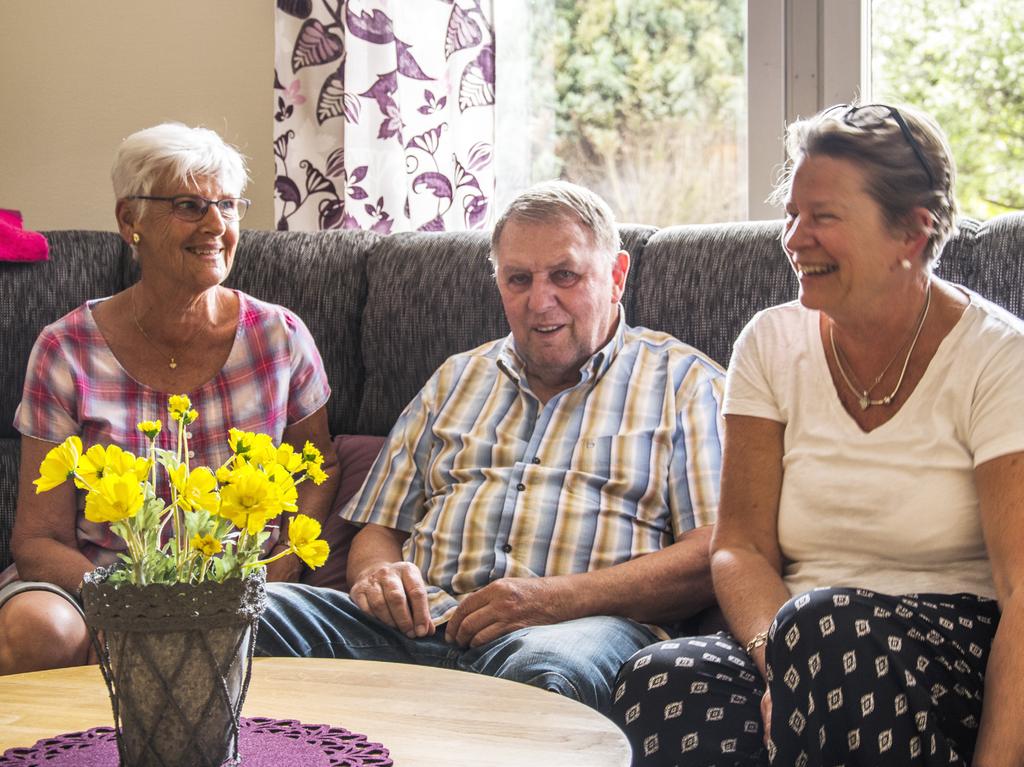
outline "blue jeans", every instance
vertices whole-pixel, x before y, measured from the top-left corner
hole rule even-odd
[[[643,625],[622,617],[598,616],[517,630],[477,648],[463,648],[445,641],[443,625],[431,636],[411,640],[400,631],[382,623],[358,608],[344,592],[300,584],[268,583],[268,603],[257,634],[256,655],[273,656],[327,657],[412,663],[475,672],[521,682],[554,691],[602,711],[610,707],[613,681],[623,662],[641,648],[658,639]]]

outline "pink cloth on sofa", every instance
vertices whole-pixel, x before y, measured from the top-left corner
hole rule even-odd
[[[36,232],[26,231],[23,228],[21,212],[14,210],[0,209],[0,261],[39,261],[48,259],[48,244],[44,236]]]

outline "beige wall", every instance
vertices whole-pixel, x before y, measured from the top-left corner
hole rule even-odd
[[[273,229],[273,0],[0,0],[0,208],[21,209],[27,228],[39,230],[75,228],[114,229],[113,200],[108,170],[118,141],[134,131],[168,119],[207,126],[217,131],[248,157],[252,180],[246,193],[255,203],[244,223],[247,228]]]

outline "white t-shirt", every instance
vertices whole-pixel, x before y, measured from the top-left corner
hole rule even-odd
[[[919,384],[892,419],[865,434],[844,409],[833,385],[819,333],[819,314],[795,302],[765,310],[754,317],[737,339],[727,379],[724,413],[762,417],[785,424],[782,487],[779,508],[778,531],[786,584],[792,595],[820,586],[865,588],[887,593],[970,593],[992,597],[996,596],[980,523],[973,469],[988,460],[1024,449],[1024,322],[965,288],[971,302],[960,319],[940,345]]]

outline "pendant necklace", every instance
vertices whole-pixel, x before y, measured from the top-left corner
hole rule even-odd
[[[829,338],[836,364],[842,378],[852,393],[856,396],[861,410],[866,410],[869,406],[889,405],[897,394],[903,382],[909,363],[926,320],[930,306],[931,296],[931,284],[930,279],[926,288],[926,299],[901,370],[900,376],[893,389],[889,394],[879,399],[870,399],[870,393],[879,383],[898,357],[903,345],[898,348],[896,353],[882,371],[873,381],[869,387],[862,389],[852,383],[850,376],[854,375],[851,368],[849,377],[843,365],[844,355],[839,348],[834,337],[834,327],[830,322],[829,329]]]
[[[136,327],[142,336],[153,346],[159,349],[161,345],[156,343],[146,332],[139,321],[135,296],[135,288],[133,287],[130,292],[132,307],[132,316]],[[168,367],[173,370],[177,368],[178,364],[175,359],[175,357],[172,353],[169,357]],[[180,345],[183,347],[193,340],[199,331],[199,327]]]

